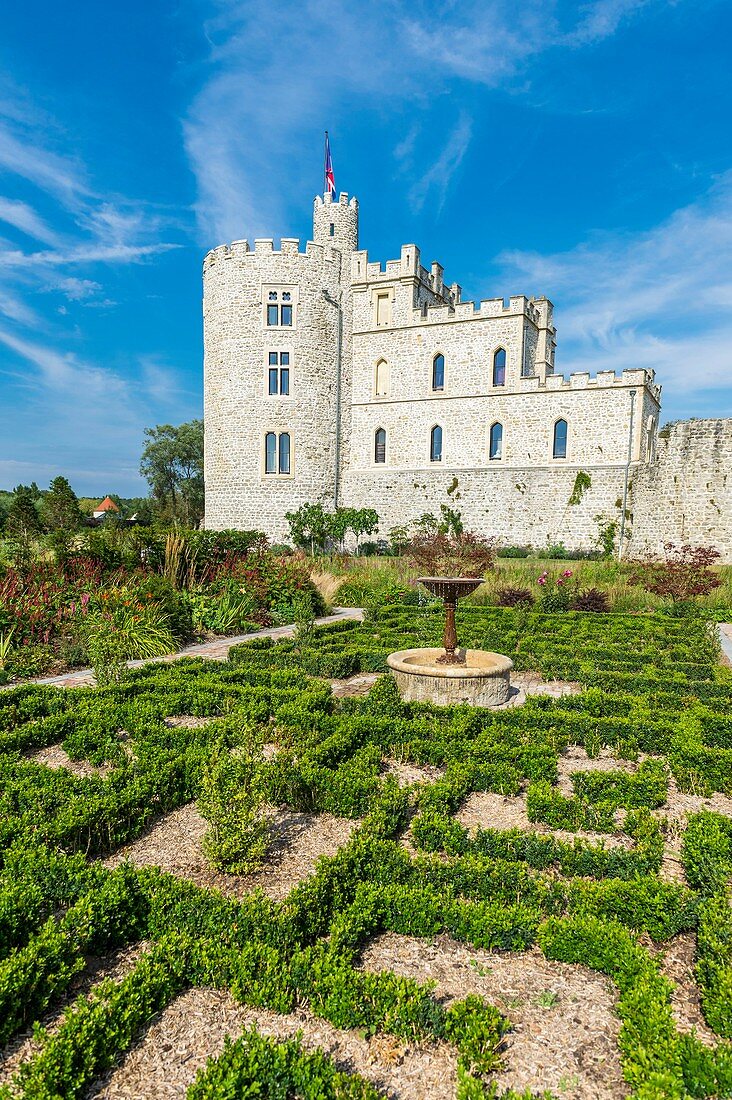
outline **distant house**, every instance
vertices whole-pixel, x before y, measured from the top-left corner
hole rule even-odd
[[[119,514],[119,508],[109,496],[106,496],[95,508],[92,513],[94,520],[100,522],[106,519],[108,513],[115,513]]]

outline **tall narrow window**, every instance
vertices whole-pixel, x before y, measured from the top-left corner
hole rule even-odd
[[[432,387],[433,391],[440,391],[444,390],[445,365],[444,355],[438,354],[433,358],[432,371]]]
[[[567,454],[567,421],[563,419],[558,419],[555,423],[553,437],[553,458],[566,458]]]
[[[290,474],[290,437],[289,433],[281,433],[279,437],[279,461],[278,465],[280,474]]]
[[[381,292],[376,294],[376,322],[377,326],[387,326],[392,323],[391,306],[391,296],[390,292]]]
[[[374,438],[374,460],[376,464],[384,464],[386,460],[386,431],[382,427],[376,430]]]
[[[273,396],[288,396],[290,391],[289,383],[290,379],[290,352],[268,352],[268,395]]]
[[[437,425],[431,429],[430,448],[430,462],[442,462],[442,430],[441,426]]]
[[[493,386],[504,386],[506,375],[506,352],[504,348],[500,348],[495,351],[493,358]]]
[[[501,459],[502,455],[503,428],[501,424],[497,422],[490,427],[489,446],[489,460],[497,460]]]
[[[388,396],[389,390],[389,366],[386,360],[380,359],[376,365],[375,378],[375,396],[382,397]]]
[[[329,233],[330,237],[334,237],[335,235],[335,225],[334,223],[330,223],[329,228]]]
[[[291,471],[291,441],[289,432],[276,433],[272,431],[265,434],[265,475],[289,475]]]
[[[275,432],[268,432],[265,437],[265,474],[275,474],[277,471],[277,438]]]

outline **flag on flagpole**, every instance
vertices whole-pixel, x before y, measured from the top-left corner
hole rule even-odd
[[[325,137],[324,188],[325,193],[331,195],[334,200],[336,196],[336,189],[333,169],[330,148],[329,136],[326,130]]]

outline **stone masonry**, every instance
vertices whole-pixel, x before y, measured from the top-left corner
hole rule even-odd
[[[403,245],[399,258],[380,266],[358,247],[358,201],[343,194],[315,198],[313,239],[301,252],[298,240],[238,242],[216,248],[204,259],[204,385],[206,524],[212,528],[257,528],[276,541],[288,540],[286,514],[305,502],[377,508],[382,535],[446,504],[461,511],[465,526],[513,544],[540,547],[559,540],[569,548],[592,548],[602,527],[619,522],[626,465],[629,471],[630,549],[659,546],[664,540],[714,543],[732,561],[732,500],[726,478],[732,456],[732,421],[698,421],[679,425],[658,441],[660,390],[651,371],[633,368],[563,376],[554,372],[555,336],[550,300],[521,296],[463,303],[459,284],[446,285],[440,264],[424,268],[416,244]],[[566,448],[554,445],[566,424]]]

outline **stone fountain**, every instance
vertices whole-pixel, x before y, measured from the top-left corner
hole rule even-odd
[[[510,694],[510,674],[514,664],[508,657],[487,651],[459,649],[455,620],[457,601],[475,591],[484,578],[460,577],[419,577],[419,581],[429,592],[443,600],[445,609],[445,624],[442,649],[415,649],[396,652],[387,656],[387,663],[393,674],[402,698],[406,701],[427,702],[439,705],[467,704],[482,707],[494,707],[506,703]]]

